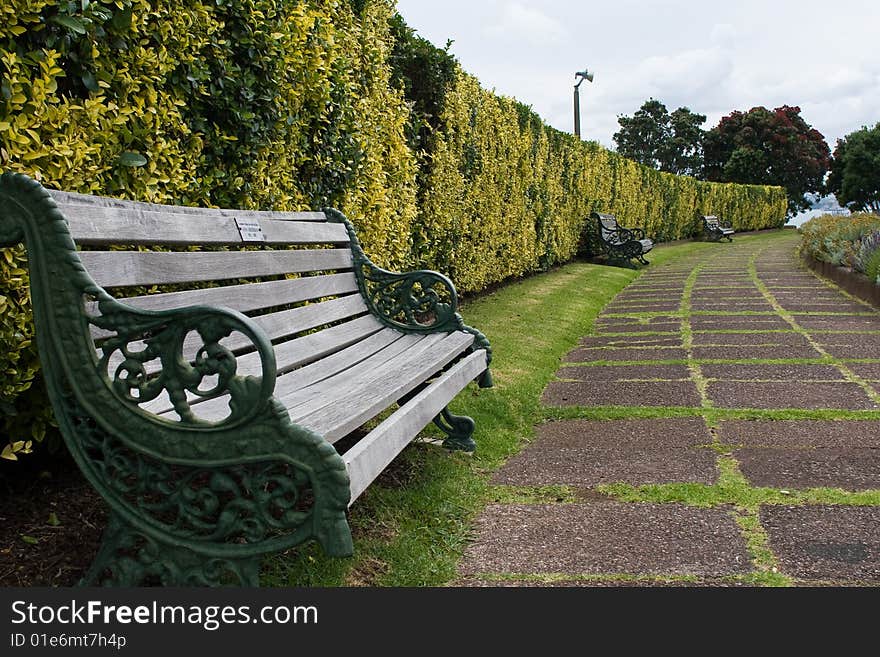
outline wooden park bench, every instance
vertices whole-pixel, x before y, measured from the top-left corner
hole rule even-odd
[[[433,420],[446,434],[449,449],[474,450],[472,419],[451,414],[446,406],[472,379],[491,387],[489,343],[480,332],[463,324],[452,282],[436,272],[392,273],[376,267],[363,253],[350,223],[337,211],[302,213],[202,209],[149,204],[46,190],[28,177],[7,173],[0,176],[0,247],[26,243],[37,338],[46,385],[65,442],[82,471],[111,508],[100,552],[82,583],[88,585],[257,585],[260,556],[316,539],[328,555],[347,556],[354,550],[346,515],[349,506],[416,435]]]
[[[645,231],[641,228],[626,228],[619,226],[615,215],[594,212],[589,216],[595,221],[594,242],[593,250],[597,251],[596,255],[605,254],[611,260],[628,262],[634,258],[643,264],[650,264],[644,257],[653,247],[653,241],[645,236]]]
[[[711,241],[719,241],[725,238],[732,243],[732,238],[735,232],[730,222],[713,215],[702,215],[703,229],[704,238]]]

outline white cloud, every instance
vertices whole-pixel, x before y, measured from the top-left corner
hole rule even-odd
[[[713,26],[710,35],[711,42],[717,44],[731,44],[741,37],[740,32],[734,25],[727,23],[718,23]]]
[[[561,22],[545,13],[541,9],[524,5],[518,2],[512,2],[504,5],[498,21],[486,27],[484,31],[488,36],[521,42],[525,42],[534,45],[546,45],[555,41],[567,38],[567,30]]]

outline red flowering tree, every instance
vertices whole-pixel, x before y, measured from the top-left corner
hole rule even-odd
[[[800,108],[785,105],[772,111],[762,107],[755,107],[745,113],[736,111],[722,119],[718,125],[707,133],[704,142],[704,174],[708,181],[785,186],[788,193],[789,211],[793,214],[810,206],[803,195],[822,191],[824,176],[829,169],[831,152],[823,135],[800,117]]]

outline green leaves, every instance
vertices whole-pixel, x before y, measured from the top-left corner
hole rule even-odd
[[[679,108],[670,114],[663,103],[651,97],[632,117],[620,117],[618,121],[621,128],[613,137],[620,154],[652,168],[680,175],[701,176],[704,132],[701,127],[707,116],[694,113],[686,107]]]
[[[144,156],[137,152],[127,151],[121,154],[119,158],[119,162],[122,166],[133,167],[141,167],[147,164],[147,160]]]
[[[839,202],[866,211],[880,212],[880,122],[872,128],[865,127],[847,135],[837,143],[827,184],[828,190],[835,193]]]
[[[81,20],[72,16],[60,14],[50,18],[49,21],[67,28],[77,34],[86,34],[86,24]]]
[[[800,116],[800,108],[784,105],[771,111],[763,107],[755,107],[745,113],[737,111],[721,119],[720,123],[706,134],[704,145],[706,178],[711,181],[782,186],[787,190],[789,211],[793,214],[810,205],[804,198],[805,193],[820,191],[830,162],[830,151],[824,137]]]

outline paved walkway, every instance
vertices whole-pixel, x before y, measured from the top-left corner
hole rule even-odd
[[[731,585],[880,584],[880,313],[850,298],[800,267],[793,252],[798,237],[787,234],[768,237],[748,237],[663,266],[651,266],[603,310],[591,334],[570,354],[543,396],[548,421],[537,428],[537,439],[494,475],[498,499],[479,516],[473,541],[460,565],[461,585]]]

